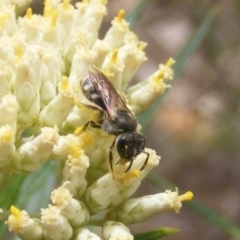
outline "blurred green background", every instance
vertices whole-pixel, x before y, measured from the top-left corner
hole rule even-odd
[[[215,239],[222,240],[231,239],[240,239],[240,229],[235,225],[240,225],[240,149],[239,118],[240,78],[240,0],[204,1],[189,1],[153,0],[149,1],[125,0],[108,0],[108,14],[104,19],[100,36],[104,36],[104,34],[110,26],[110,22],[117,14],[119,9],[125,9],[134,26],[134,30],[140,39],[148,43],[146,50],[148,61],[144,63],[137,73],[134,81],[143,80],[156,70],[159,63],[165,63],[169,57],[177,58],[176,71],[177,75],[171,87],[162,99],[157,110],[152,118],[141,117],[145,129],[144,133],[148,147],[155,149],[162,159],[160,164],[148,181],[144,181],[135,196],[157,193],[166,189],[164,178],[172,184],[172,191],[176,186],[183,192],[190,190],[195,194],[194,200],[188,204],[183,204],[180,214],[166,213],[143,223],[135,224],[130,227],[133,233],[151,230],[163,226],[171,227],[180,229],[180,233],[164,238],[169,240],[198,239],[204,240]],[[32,5],[34,13],[42,11],[42,0],[36,0]],[[135,8],[141,3],[142,8]]]

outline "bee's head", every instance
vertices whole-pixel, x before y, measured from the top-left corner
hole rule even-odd
[[[145,146],[145,140],[143,136],[141,134],[133,132],[127,132],[129,133],[124,133],[119,135],[116,139],[116,148],[120,157],[123,159],[128,159],[129,161],[134,157],[135,157],[143,151]]]

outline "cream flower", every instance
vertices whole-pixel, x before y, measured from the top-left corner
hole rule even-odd
[[[144,196],[140,198],[133,199],[129,199],[124,202],[114,210],[111,210],[107,215],[109,219],[113,219],[121,222],[125,224],[129,224],[137,222],[145,221],[154,215],[166,211],[172,210],[178,213],[182,205],[182,201],[191,200],[193,196],[192,192],[188,192],[182,195],[178,196],[178,189],[174,192],[168,190],[164,193],[160,193],[154,195]]]
[[[129,29],[129,25],[124,18],[125,10],[120,10],[117,16],[112,20],[112,25],[103,38],[99,39],[98,32],[103,18],[106,13],[106,0],[84,0],[73,6],[69,0],[46,0],[43,15],[35,15],[30,8],[25,9],[29,1],[6,0],[0,2],[0,116],[0,154],[1,181],[8,178],[14,173],[31,173],[37,170],[47,161],[54,160],[59,162],[60,186],[53,190],[50,197],[52,203],[33,215],[12,206],[6,222],[10,231],[14,231],[21,239],[39,239],[64,240],[101,239],[96,234],[88,230],[89,225],[101,227],[104,239],[134,239],[126,225],[145,220],[156,214],[168,210],[179,211],[186,196],[178,196],[177,192],[168,191],[136,199],[129,199],[141,184],[141,182],[152,169],[159,165],[160,158],[154,150],[146,148],[133,159],[120,159],[115,146],[110,154],[109,149],[115,140],[115,134],[106,134],[103,130],[92,127],[84,128],[90,119],[101,127],[101,121],[107,118],[111,126],[112,121],[105,110],[88,101],[81,90],[80,82],[93,65],[105,74],[135,116],[143,112],[169,87],[169,82],[173,77],[172,67],[174,60],[170,58],[165,64],[160,64],[158,69],[148,78],[128,88],[129,83],[141,64],[147,60],[144,50],[146,43],[140,41],[134,33]],[[26,12],[25,16],[16,17],[24,7]],[[112,157],[112,166],[109,165],[109,156]],[[122,107],[115,103],[114,110]],[[135,150],[134,146],[128,145],[125,149],[131,148]],[[192,199],[190,193],[187,199]]]
[[[77,227],[82,226],[88,223],[89,219],[89,214],[88,210],[83,203],[73,198],[68,189],[63,186],[62,186],[52,192],[51,199],[53,204],[59,208],[61,209],[61,214],[67,218],[72,227]]]
[[[13,231],[17,233],[18,236],[22,239],[30,240],[31,239],[41,240],[43,237],[43,229],[39,220],[40,219],[34,219],[30,218],[27,212],[23,210],[20,211],[20,210],[15,207],[12,206],[10,210],[11,210],[11,214],[8,219],[7,223],[9,227],[9,231]]]
[[[97,235],[92,232],[91,232],[86,228],[79,228],[75,233],[75,237],[72,239],[77,240],[101,240],[101,238]]]
[[[104,224],[102,232],[104,239],[119,240],[117,239],[126,240],[132,240],[134,239],[132,235],[130,234],[130,230],[123,224],[119,222],[109,221]]]
[[[41,209],[41,220],[43,228],[44,237],[47,239],[56,240],[66,240],[70,239],[73,233],[73,230],[68,221],[61,213],[61,211],[58,207],[52,206],[50,205],[49,207],[45,209]]]

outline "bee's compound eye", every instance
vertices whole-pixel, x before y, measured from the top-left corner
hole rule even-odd
[[[126,133],[119,135],[116,140],[116,146],[118,153],[119,154],[121,158],[127,159],[131,159],[136,156],[142,151],[144,150],[145,144],[145,140],[143,136],[137,133]]]

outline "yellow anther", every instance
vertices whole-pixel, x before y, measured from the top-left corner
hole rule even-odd
[[[19,217],[20,215],[20,210],[17,208],[13,206],[11,206],[10,209],[10,211],[12,214],[13,215],[16,217]]]
[[[165,65],[169,67],[171,67],[174,63],[175,65],[175,60],[173,58],[169,58]]]
[[[9,18],[9,14],[7,13],[5,13],[1,15],[0,18],[0,25],[3,25],[8,18]]]
[[[13,141],[14,133],[12,129],[8,129],[3,133],[4,134],[0,136],[0,138],[2,141],[3,142],[7,143]]]
[[[101,0],[100,3],[104,5],[106,4],[106,0]]]
[[[54,10],[51,14],[51,26],[54,27],[56,26],[57,18],[57,12],[55,11]]]
[[[32,16],[32,9],[30,8],[28,8],[26,12],[26,16],[25,14],[26,18],[30,19]]]
[[[45,4],[43,15],[45,18],[46,16],[46,18],[51,16],[52,12],[52,8],[48,6],[50,4]]]
[[[120,10],[119,10],[117,18],[117,21],[120,22],[124,19],[125,13],[126,12],[122,9]]]
[[[79,156],[80,156],[82,152],[78,146],[71,146],[71,148],[70,153],[73,158],[79,158]]]
[[[125,173],[124,178],[125,181],[127,181],[133,178],[138,178],[140,175],[140,171],[138,170],[135,170]]]
[[[192,200],[192,199],[194,196],[192,192],[190,191],[187,192],[179,196],[179,200],[182,202],[183,201],[188,201]]]
[[[69,8],[69,4],[70,0],[64,0],[63,3],[63,8],[64,10],[68,10]]]
[[[62,76],[62,78],[59,86],[61,90],[66,90],[68,88],[69,84],[68,78],[66,76]]]
[[[118,50],[119,49],[114,49],[114,50],[111,57],[111,61],[112,63],[116,63],[117,62]]]
[[[144,42],[141,41],[138,46],[138,49],[142,51],[144,50],[147,45],[147,44],[148,43]]]

